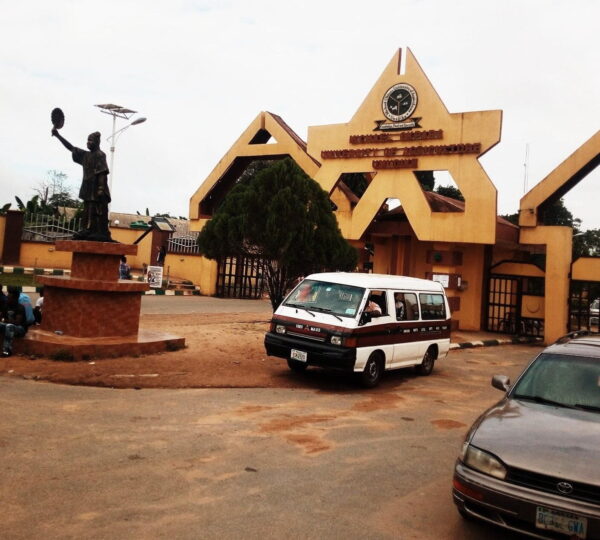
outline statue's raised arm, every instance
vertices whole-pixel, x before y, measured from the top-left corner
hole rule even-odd
[[[63,145],[67,150],[72,151],[74,147],[73,146],[72,144],[63,137],[60,134],[56,128],[52,128],[52,136],[56,137]]]

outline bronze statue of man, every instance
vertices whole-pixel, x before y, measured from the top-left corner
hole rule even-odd
[[[92,133],[88,136],[87,145],[88,151],[75,147],[59,134],[55,127],[52,131],[52,136],[58,138],[65,148],[71,152],[73,161],[83,166],[83,178],[78,197],[83,200],[84,207],[83,214],[83,228],[74,235],[73,239],[106,242],[113,242],[108,225],[108,206],[111,200],[107,179],[109,173],[105,153],[99,149],[101,136],[99,132]]]

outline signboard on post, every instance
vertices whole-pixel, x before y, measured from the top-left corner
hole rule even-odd
[[[161,288],[163,279],[163,267],[159,266],[148,266],[147,271],[147,279],[148,283],[151,288]]]

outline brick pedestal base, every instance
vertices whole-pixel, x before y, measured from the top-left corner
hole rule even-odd
[[[139,323],[141,303],[141,292],[148,290],[148,283],[129,280],[119,280],[119,260],[122,255],[136,255],[138,246],[114,243],[82,241],[56,241],[56,250],[74,252],[70,277],[58,276],[39,276],[38,281],[44,285],[44,298],[43,319],[41,327],[30,330],[24,339],[15,341],[16,351],[30,354],[51,355],[59,352],[77,359],[100,356],[119,356],[173,350],[184,346],[184,339],[165,333],[139,332]]]

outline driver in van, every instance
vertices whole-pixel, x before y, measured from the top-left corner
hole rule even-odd
[[[303,302],[307,302],[311,300],[313,292],[312,290],[312,286],[309,282],[301,286],[298,291],[296,295],[295,300]]]

